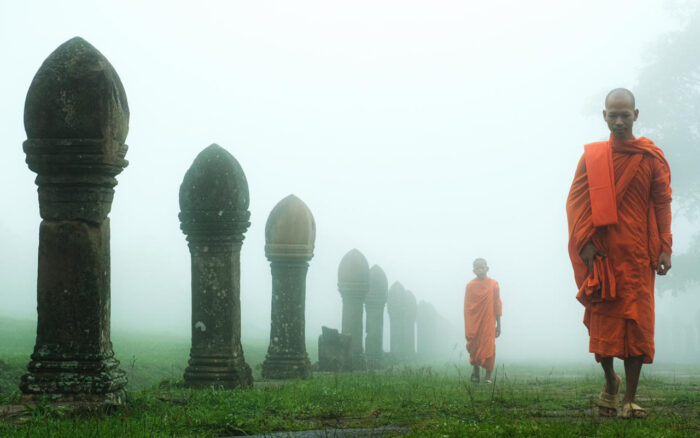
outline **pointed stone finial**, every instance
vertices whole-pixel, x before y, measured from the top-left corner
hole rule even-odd
[[[80,37],[74,37],[61,45],[46,59],[36,74],[30,86],[25,102],[24,123],[28,138],[75,139],[115,139],[119,144],[125,140],[129,127],[129,109],[125,91],[118,75],[110,63],[96,48]]]
[[[180,188],[179,196],[181,228],[186,234],[213,227],[224,229],[240,234],[245,232],[249,226],[249,194],[246,176],[237,160],[227,150],[216,144],[212,144],[199,153],[185,175]]]
[[[316,232],[316,225],[312,213],[303,201],[292,194],[281,200],[272,210],[266,223],[265,234],[266,241],[265,252],[268,259],[283,258],[300,258],[304,260],[310,259],[313,255]]]

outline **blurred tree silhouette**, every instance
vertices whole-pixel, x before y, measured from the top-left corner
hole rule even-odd
[[[649,62],[640,70],[636,90],[637,100],[643,103],[643,121],[640,132],[651,138],[662,147],[670,164],[672,172],[672,184],[677,212],[695,222],[700,215],[700,118],[698,112],[700,105],[700,22],[700,9],[694,5],[690,8],[686,6],[682,14],[687,20],[684,27],[680,30],[666,35],[651,48]],[[660,280],[657,287],[661,290],[683,291],[700,283],[700,234],[695,234],[688,252],[673,255],[673,268],[667,277]]]

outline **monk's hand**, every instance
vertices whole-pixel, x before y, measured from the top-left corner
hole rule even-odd
[[[588,268],[589,272],[592,272],[593,268],[593,263],[596,256],[599,255],[603,257],[607,257],[607,254],[599,250],[592,242],[588,242],[581,251],[580,255],[583,261]]]
[[[500,324],[496,326],[496,328],[495,337],[498,338],[500,336],[501,332],[501,328]]]
[[[657,275],[666,275],[671,268],[671,258],[670,254],[666,253],[667,252],[662,251],[659,256],[657,266]]]

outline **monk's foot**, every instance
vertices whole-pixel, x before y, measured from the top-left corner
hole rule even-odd
[[[492,376],[490,372],[487,372],[485,378],[485,383],[490,384],[492,384],[493,383],[492,378]]]
[[[480,381],[480,379],[479,372],[473,372],[470,378],[471,382],[475,383],[479,383]]]
[[[622,408],[620,413],[620,417],[625,419],[646,418],[648,414],[646,410],[632,401],[623,401]]]
[[[604,385],[599,397],[598,406],[599,412],[599,416],[610,417],[614,417],[618,415],[618,410],[620,391],[621,381],[621,377],[616,375],[616,386],[613,391],[608,390],[607,384]]]

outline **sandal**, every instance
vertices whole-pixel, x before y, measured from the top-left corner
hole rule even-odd
[[[599,397],[598,406],[598,410],[599,416],[610,417],[614,417],[618,415],[619,395],[620,395],[621,379],[619,375],[616,375],[617,389],[615,394],[611,394],[606,392],[606,385],[604,385]]]
[[[480,378],[478,374],[472,374],[470,378],[471,382],[475,383],[479,383],[480,382]]]
[[[620,417],[625,419],[640,418],[645,418],[647,415],[647,411],[643,408],[636,404],[632,402],[628,402],[623,404],[620,415]]]

